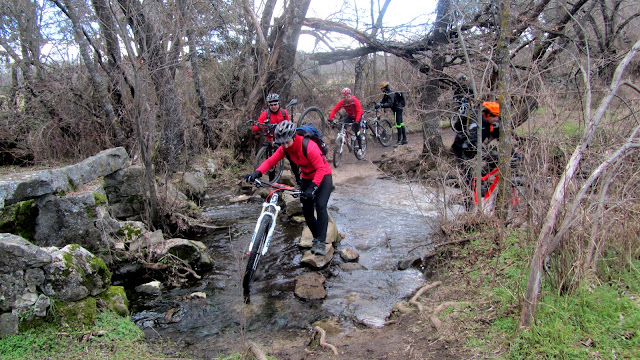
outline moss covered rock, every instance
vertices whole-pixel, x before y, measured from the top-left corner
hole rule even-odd
[[[123,317],[129,317],[129,311],[128,307],[129,303],[124,289],[122,286],[111,286],[101,294],[100,298],[104,300],[108,308],[115,312],[117,314]]]

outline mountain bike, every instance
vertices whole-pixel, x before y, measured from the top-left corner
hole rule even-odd
[[[451,116],[449,120],[450,126],[454,132],[459,133],[466,130],[471,123],[475,121],[474,117],[472,113],[471,105],[467,97],[463,97],[460,102],[457,110]]]
[[[255,120],[248,120],[247,123],[249,124],[258,126],[265,134],[265,140],[263,144],[256,154],[254,162],[254,169],[257,168],[276,151],[279,146],[274,143],[275,138],[274,133],[277,124],[273,124],[269,123],[267,118],[267,122],[261,123]],[[285,166],[284,157],[279,163],[263,175],[263,179],[272,182],[277,182],[282,175]],[[292,99],[289,103],[285,105],[285,109],[289,109],[298,103],[297,99]],[[288,117],[292,119],[292,114]]]
[[[326,122],[323,113],[318,107],[312,106],[305,109],[300,116],[298,120],[297,126],[299,127],[303,125],[311,125],[315,127],[319,131],[321,136],[324,136],[326,126]]]
[[[362,149],[359,149],[357,141],[356,134],[346,128],[351,126],[353,123],[346,123],[343,121],[332,126],[341,126],[335,141],[333,155],[333,163],[335,168],[340,167],[341,159],[345,144],[350,151],[353,151],[357,159],[361,160],[365,157],[367,149],[366,124],[366,119],[361,118],[360,133],[362,145]]]
[[[385,119],[380,119],[379,109],[375,109],[371,110],[367,110],[362,114],[364,115],[375,111],[375,116],[367,117],[366,120],[368,126],[371,130],[371,136],[379,141],[382,146],[387,147],[391,145],[393,137],[393,128],[390,121]]]
[[[482,197],[483,203],[486,203],[492,196],[500,180],[500,173],[499,168],[496,167],[481,177],[481,187],[480,196]],[[518,154],[514,154],[511,159],[510,163],[512,170],[512,180],[511,178],[512,192],[510,202],[512,207],[515,208],[519,206],[521,202],[520,199],[520,189],[523,185],[523,179],[517,174],[516,170],[521,162],[521,158]],[[478,193],[476,187],[477,181],[477,177],[474,177],[471,186],[472,186],[474,201],[477,206],[478,203]],[[490,154],[488,157],[492,157]]]
[[[270,183],[263,181],[259,179],[255,179],[253,183],[256,187],[268,187],[272,190],[266,198],[262,206],[262,211],[258,218],[247,253],[248,259],[245,272],[243,278],[243,288],[246,294],[249,292],[252,281],[258,267],[261,257],[266,254],[275,229],[277,217],[282,208],[277,204],[280,192],[288,191],[295,199],[301,195],[301,191],[293,189],[294,187],[282,184]]]

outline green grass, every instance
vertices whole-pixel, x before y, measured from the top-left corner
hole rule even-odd
[[[7,336],[0,340],[0,360],[66,359],[156,359],[162,356],[148,347],[144,340],[144,334],[132,321],[110,312],[99,313],[94,328],[81,331],[73,331],[62,329],[49,324],[23,332],[17,335]]]
[[[527,284],[527,278],[534,245],[525,243],[523,234],[511,230],[506,239],[498,244],[490,240],[494,237],[492,231],[484,229],[482,238],[473,240],[460,251],[460,256],[449,264],[460,270],[466,269],[465,275],[480,298],[487,299],[489,304],[468,308],[461,320],[465,322],[467,329],[478,329],[477,319],[486,319],[489,307],[496,313],[490,316],[490,332],[478,331],[467,336],[467,346],[476,349],[490,357],[495,356],[496,350],[502,348],[500,358],[511,359],[640,359],[640,260],[630,260],[626,268],[616,267],[613,263],[620,264],[619,257],[607,253],[599,269],[600,282],[596,284],[585,278],[573,293],[558,295],[558,290],[553,288],[544,280],[534,325],[525,331],[518,327],[522,296]]]

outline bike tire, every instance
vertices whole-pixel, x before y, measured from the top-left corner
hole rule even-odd
[[[344,140],[345,142],[344,138],[340,137],[338,138],[337,138],[334,146],[333,157],[333,163],[335,168],[339,167],[341,163],[341,159],[344,145],[345,145]]]
[[[383,119],[378,122],[377,132],[377,136],[376,136],[378,140],[382,146],[387,147],[391,145],[393,137],[393,128],[389,120]]]
[[[361,135],[362,150],[362,154],[359,154],[356,148],[357,148],[357,143],[356,141],[356,145],[354,148],[354,152],[357,159],[360,160],[364,159],[367,153],[367,137],[363,135]]]
[[[283,173],[285,164],[283,158],[279,163],[267,172],[262,176],[261,180],[271,182],[273,183],[278,181],[281,177]],[[256,156],[254,165],[256,169],[269,157],[273,154],[274,150],[270,150],[268,146],[262,146],[259,150]]]
[[[326,123],[322,110],[317,107],[313,106],[305,109],[299,118],[297,126],[299,127],[303,125],[313,125],[319,131],[321,136],[324,136],[325,133]]]
[[[256,238],[251,249],[243,279],[243,287],[244,291],[248,292],[262,255],[261,253],[265,243],[268,232],[272,222],[272,218],[268,216],[264,216],[261,221],[256,234]]]
[[[456,133],[458,133],[462,132],[463,128],[462,118],[460,114],[461,113],[456,113],[452,114],[449,120],[450,126],[452,130]]]

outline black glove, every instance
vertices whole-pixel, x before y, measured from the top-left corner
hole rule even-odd
[[[260,171],[256,170],[252,173],[243,175],[243,177],[247,182],[251,182],[257,178],[259,178],[263,175],[262,174]]]
[[[376,108],[374,109],[379,109],[381,106],[381,104],[377,102],[376,102],[374,106]]]
[[[311,183],[303,192],[301,195],[302,198],[309,199],[313,199],[315,196],[315,192],[317,191],[318,187],[315,183]]]

